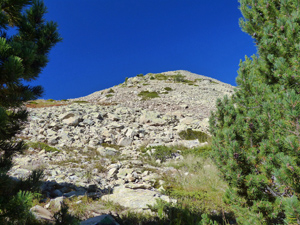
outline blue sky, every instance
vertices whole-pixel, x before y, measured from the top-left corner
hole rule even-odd
[[[211,1],[203,0],[54,0],[43,0],[48,8],[47,20],[52,20],[58,23],[60,33],[64,41],[56,45],[49,54],[50,61],[38,79],[31,84],[36,85],[41,85],[45,88],[44,99],[63,99],[79,97],[122,83],[126,77],[132,77],[138,74],[156,73],[174,70],[186,70],[199,74],[211,77],[230,84],[234,85],[240,59],[244,59],[245,55],[252,56],[256,51],[253,41],[249,35],[241,31],[238,21],[241,16],[238,1],[218,0]]]

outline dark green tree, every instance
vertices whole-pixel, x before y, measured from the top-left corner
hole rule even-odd
[[[230,185],[226,193],[225,201],[233,206],[239,224],[300,224],[300,204],[299,200],[300,186],[300,71],[300,0],[240,0],[240,9],[244,18],[240,18],[240,25],[243,31],[251,35],[255,42],[257,49],[257,54],[240,62],[240,68],[238,72],[236,92],[231,96],[217,101],[217,111],[211,114],[210,125],[215,160],[223,175]]]
[[[36,186],[42,173],[36,170],[27,180],[19,182],[15,182],[6,175],[12,164],[12,157],[15,153],[20,152],[24,149],[24,143],[15,137],[22,127],[22,123],[26,121],[27,113],[23,106],[25,101],[36,99],[42,94],[42,87],[26,85],[25,84],[37,78],[43,68],[47,65],[49,52],[52,47],[61,40],[57,31],[57,24],[52,22],[48,22],[43,18],[46,12],[46,8],[41,0],[0,0],[0,224],[27,224],[31,214],[28,211],[33,195],[32,193],[36,191]]]

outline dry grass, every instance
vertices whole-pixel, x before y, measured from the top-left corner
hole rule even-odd
[[[65,101],[57,101],[50,99],[48,100],[39,100],[31,101],[27,103],[26,102],[26,107],[31,108],[42,108],[47,107],[62,106],[67,105],[69,104]]]
[[[215,210],[219,212],[226,210],[229,211],[231,210],[223,203],[222,198],[227,188],[227,184],[218,176],[219,171],[210,158],[205,159],[201,157],[192,154],[186,156],[185,159],[179,162],[170,162],[169,165],[177,169],[177,172],[168,173],[164,174],[163,178],[166,182],[166,188],[170,195],[179,198],[186,199],[188,204],[192,204],[192,206],[200,209],[204,211],[209,212]]]

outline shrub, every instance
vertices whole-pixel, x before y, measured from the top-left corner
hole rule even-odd
[[[60,152],[60,150],[54,147],[52,147],[46,144],[47,143],[39,142],[29,142],[25,145],[27,145],[27,147],[31,147],[35,149],[42,150],[44,149],[46,152]]]
[[[115,93],[115,92],[111,87],[108,92],[109,93]]]
[[[182,139],[187,140],[193,140],[198,139],[200,143],[205,142],[209,142],[211,141],[211,137],[207,134],[201,131],[196,131],[191,129],[187,129],[187,130],[179,132],[179,135]]]
[[[256,1],[240,0],[240,8],[244,17],[240,22],[242,29],[254,38],[258,52],[252,59],[246,57],[244,62],[240,63],[237,80],[238,88],[231,98],[225,97],[216,103],[217,111],[211,114],[210,127],[213,138],[213,145],[214,158],[224,177],[230,185],[224,200],[233,205],[239,224],[295,224],[300,222],[300,159],[299,155],[300,149],[299,121],[300,117],[300,77],[299,73],[300,57],[299,47],[300,37],[299,2],[294,0],[274,1]]]
[[[71,103],[76,103],[80,104],[85,103],[90,103],[88,101],[78,100],[74,101]]]
[[[138,96],[142,97],[142,100],[146,100],[148,99],[160,97],[159,96],[157,92],[142,91],[138,94],[138,95]]]
[[[164,90],[168,91],[172,91],[174,90],[170,87],[165,87]]]

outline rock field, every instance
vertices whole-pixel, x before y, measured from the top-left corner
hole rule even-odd
[[[166,196],[161,194],[159,189],[163,189],[163,182],[159,179],[162,172],[175,170],[174,168],[161,166],[156,167],[143,160],[143,153],[139,149],[144,146],[167,145],[182,145],[189,147],[204,145],[197,140],[181,140],[178,133],[189,128],[208,133],[208,118],[211,110],[215,110],[215,103],[216,99],[233,93],[234,87],[214,79],[180,70],[129,78],[124,83],[105,90],[99,91],[87,96],[68,100],[65,105],[52,107],[38,108],[28,108],[29,114],[29,120],[24,129],[18,136],[29,142],[45,142],[54,149],[50,151],[41,147],[30,147],[26,153],[14,157],[14,166],[9,173],[11,176],[19,178],[28,176],[33,169],[43,168],[45,176],[41,190],[51,200],[41,211],[60,201],[65,198],[87,195],[94,198],[99,198],[112,201],[134,210],[148,210],[148,205],[154,204],[156,199],[171,200]],[[159,97],[146,99],[142,93],[156,92]],[[169,160],[182,160],[179,150],[177,154],[171,156]],[[35,214],[50,220],[49,213]],[[100,210],[92,215],[99,216],[104,212]],[[159,160],[155,163],[163,165]],[[151,155],[151,150],[145,154]]]

